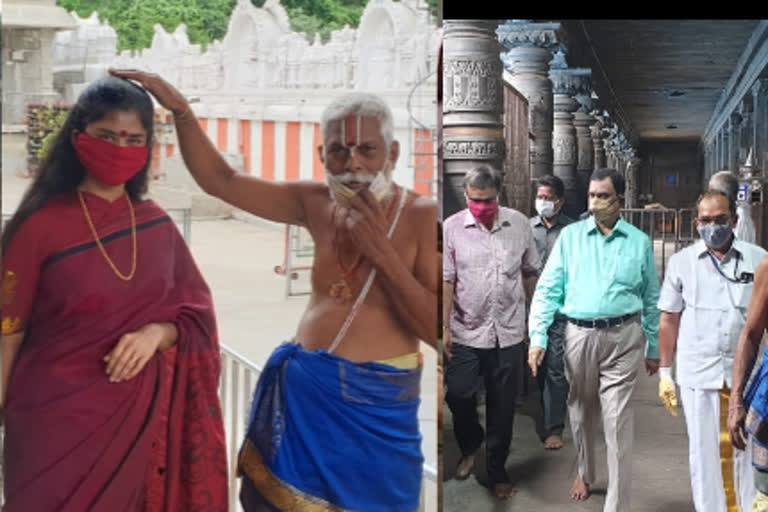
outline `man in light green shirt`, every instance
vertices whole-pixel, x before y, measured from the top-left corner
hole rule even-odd
[[[597,169],[591,177],[589,191],[591,217],[565,227],[556,242],[536,286],[529,319],[529,364],[535,376],[547,348],[547,331],[557,311],[568,318],[565,334],[565,366],[570,388],[568,403],[569,416],[578,458],[579,473],[571,490],[573,500],[588,499],[595,474],[595,441],[601,408],[606,443],[609,483],[603,512],[622,512],[630,510],[631,455],[633,436],[633,418],[629,403],[644,353],[646,370],[650,376],[658,370],[659,285],[651,243],[647,235],[622,219],[619,213],[625,189],[625,179],[613,169]]]

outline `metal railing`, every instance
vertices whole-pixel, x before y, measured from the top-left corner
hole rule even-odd
[[[251,394],[262,370],[260,367],[229,347],[221,345],[222,369],[219,389],[227,448],[227,455],[230,478],[229,485],[229,496],[230,510],[234,512],[242,512],[242,508],[239,502],[239,480],[236,476],[237,457],[241,441],[245,438],[248,425]],[[423,512],[425,508],[427,482],[437,483],[437,469],[426,463],[423,466],[423,472],[419,510]]]
[[[658,275],[663,280],[668,260],[675,253],[698,240],[698,234],[694,226],[693,221],[697,211],[691,207],[682,209],[622,209],[621,213],[625,220],[648,235],[651,241]]]
[[[299,271],[311,271],[314,257],[314,243],[311,236],[307,230],[300,226],[286,224],[285,231],[285,238],[283,264],[274,267],[274,272],[285,277],[285,296],[288,297],[300,295],[305,295],[312,292],[306,290],[302,291],[295,291],[293,287],[293,281],[299,279]]]

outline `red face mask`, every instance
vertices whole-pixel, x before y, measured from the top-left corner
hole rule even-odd
[[[79,159],[89,173],[100,182],[106,185],[113,186],[123,185],[138,173],[148,160],[148,148],[144,146],[119,146],[91,136],[85,133],[80,133],[76,138],[75,148]]]
[[[491,225],[498,210],[498,204],[496,200],[489,203],[471,201],[473,200],[468,200],[468,206],[470,211],[477,221],[487,226],[487,227]]]

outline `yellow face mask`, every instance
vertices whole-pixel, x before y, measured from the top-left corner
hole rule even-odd
[[[592,213],[596,221],[602,224],[609,224],[613,221],[618,218],[620,209],[618,198],[616,198],[609,200],[597,198],[595,199],[591,199],[589,205],[589,209]]]

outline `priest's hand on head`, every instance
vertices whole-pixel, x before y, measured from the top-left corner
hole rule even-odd
[[[154,96],[163,107],[169,110],[177,117],[191,116],[191,110],[187,101],[183,95],[174,87],[157,74],[136,70],[109,69],[109,73],[114,76],[125,79],[136,81],[145,89]]]

